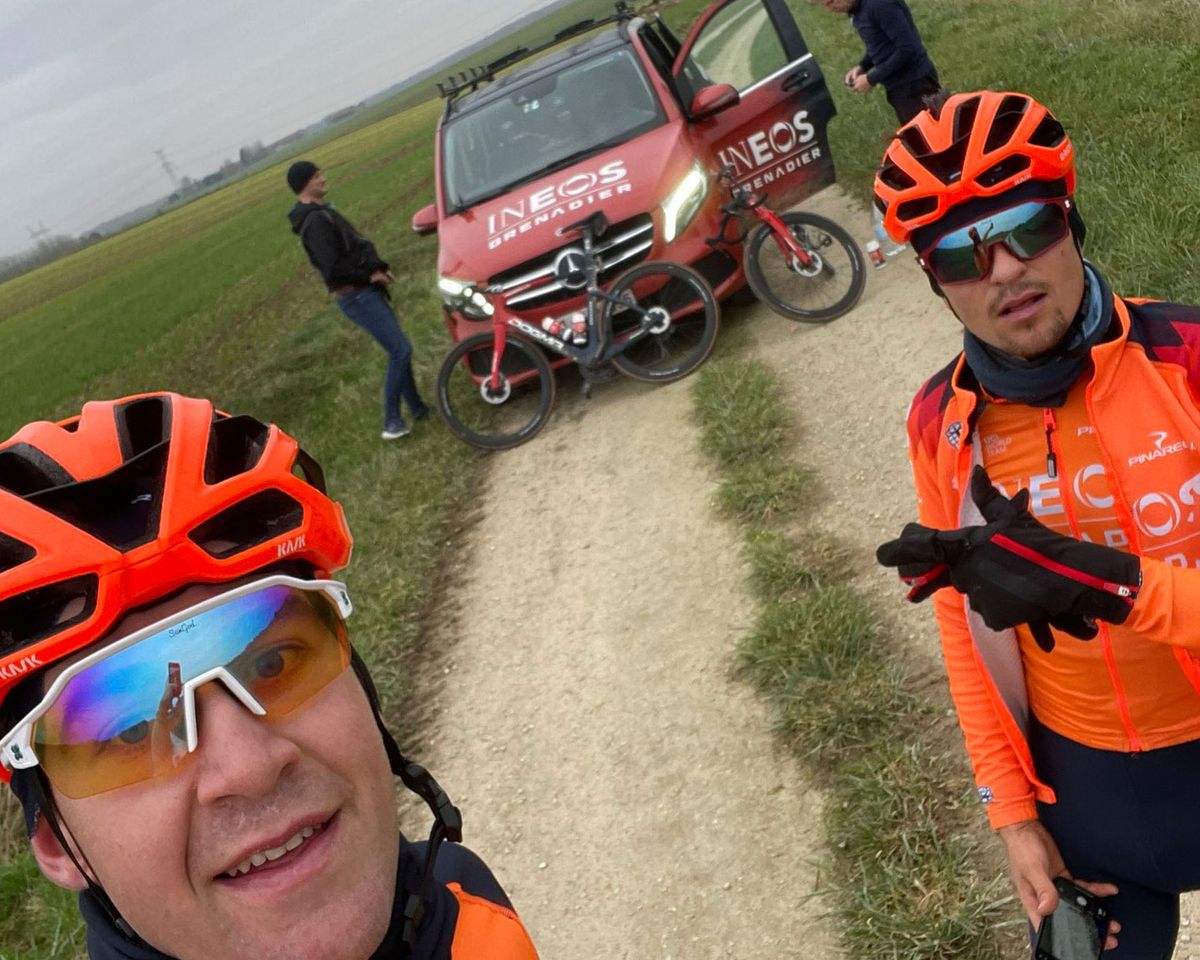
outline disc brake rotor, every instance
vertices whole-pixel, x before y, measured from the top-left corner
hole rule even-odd
[[[512,390],[511,382],[501,373],[499,389],[494,391],[489,387],[490,376],[484,378],[480,384],[480,395],[485,402],[492,405],[500,405],[507,401],[511,395]]]

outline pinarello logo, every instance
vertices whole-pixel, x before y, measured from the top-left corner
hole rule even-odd
[[[1146,436],[1154,442],[1154,448],[1133,455],[1128,458],[1128,466],[1140,465],[1160,459],[1178,453],[1197,450],[1194,442],[1186,440],[1181,440],[1171,443],[1167,442],[1169,435],[1168,431],[1153,431]]]
[[[499,211],[487,216],[488,248],[494,249],[519,235],[559,218],[577,214],[586,208],[621,194],[631,193],[634,187],[628,181],[628,172],[623,160],[614,160],[594,169],[575,172],[556,183],[526,194],[505,200]]]

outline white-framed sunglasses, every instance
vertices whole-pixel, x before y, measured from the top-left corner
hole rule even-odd
[[[36,706],[0,740],[0,763],[13,770],[40,766],[56,789],[71,798],[87,797],[172,772],[198,748],[196,690],[215,680],[256,716],[282,716],[297,708],[343,672],[350,663],[351,654],[345,621],[353,609],[344,583],[331,580],[307,580],[285,575],[271,575],[212,597],[127,635],[69,665],[57,675]]]

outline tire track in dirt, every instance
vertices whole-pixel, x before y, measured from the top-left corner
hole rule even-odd
[[[466,842],[494,865],[544,957],[702,958],[802,956],[822,960],[838,957],[824,903],[812,900],[822,839],[819,795],[772,738],[766,709],[746,686],[730,677],[734,645],[753,617],[736,530],[713,513],[714,480],[701,456],[686,382],[656,389],[626,381],[600,385],[588,401],[572,394],[567,376],[552,423],[533,443],[494,458],[479,515],[460,549],[452,607],[433,642],[446,648],[432,724],[420,754],[464,811]]]

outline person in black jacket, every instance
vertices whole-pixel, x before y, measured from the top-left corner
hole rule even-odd
[[[301,160],[292,164],[287,172],[287,182],[299,199],[288,215],[292,228],[340,309],[353,322],[372,336],[389,355],[384,394],[383,439],[394,439],[410,434],[410,428],[403,418],[401,408],[402,398],[414,421],[429,417],[429,409],[418,392],[412,368],[412,348],[387,300],[387,285],[395,281],[387,263],[381,259],[374,245],[364,237],[326,200],[327,182],[321,170],[311,161]]]
[[[865,47],[864,57],[845,74],[845,84],[863,95],[882,83],[901,126],[912,119],[924,108],[923,98],[938,92],[940,86],[936,69],[923,44],[905,0],[819,0],[823,6],[834,12],[848,14]]]

